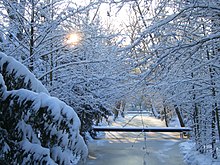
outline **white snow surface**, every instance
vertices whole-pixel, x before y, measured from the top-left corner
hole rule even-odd
[[[0,86],[0,92],[3,92],[4,93],[7,89],[5,85],[5,84],[2,74],[0,72],[0,84],[3,86]]]
[[[22,164],[23,165],[30,163],[29,160],[30,162],[30,155],[33,154],[33,159],[38,160],[42,160],[40,161],[46,160],[48,163],[48,165],[56,165],[56,164],[50,157],[50,150],[47,148],[45,148],[37,144],[32,143],[30,142],[26,139],[24,139],[20,144],[23,150],[30,152],[31,154],[28,155],[28,157],[24,158]],[[26,151],[25,153],[27,153]]]
[[[210,153],[206,155],[207,154],[202,154],[197,151],[195,151],[195,146],[194,148],[195,143],[191,141],[185,141],[187,142],[183,142],[179,144],[181,152],[183,153],[184,157],[184,161],[189,165],[219,165],[220,163],[220,158],[216,159],[212,159]]]
[[[6,70],[7,70],[9,74],[13,73],[13,72],[17,73],[15,74],[15,78],[20,77],[25,77],[24,82],[27,83],[30,81],[31,83],[31,87],[32,91],[34,91],[38,93],[42,92],[48,94],[49,96],[49,92],[48,91],[38,79],[27,69],[24,65],[17,61],[13,58],[4,54],[5,53],[0,52],[0,66],[2,71],[3,65],[3,64],[8,63]]]

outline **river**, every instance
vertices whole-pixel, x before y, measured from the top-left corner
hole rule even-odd
[[[89,156],[86,165],[159,165],[163,164],[172,165],[185,165],[183,161],[183,156],[179,150],[179,143],[183,141],[180,137],[179,133],[157,133],[153,132],[145,133],[118,132],[106,132],[101,137],[94,140],[88,144],[89,148]],[[146,126],[153,127],[151,126],[160,127],[165,127],[164,122],[158,119],[152,117],[146,116],[135,116],[130,115],[119,119],[113,123],[113,126],[122,126],[126,124],[128,126]]]

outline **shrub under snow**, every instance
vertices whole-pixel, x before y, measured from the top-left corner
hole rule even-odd
[[[85,160],[88,153],[88,149],[79,133],[80,121],[77,115],[72,108],[56,98],[50,96],[46,94],[47,92],[41,83],[21,64],[1,53],[0,56],[0,65],[1,69],[0,76],[0,163],[27,164],[76,164],[81,160]],[[6,90],[8,89],[7,83],[10,87],[10,91]],[[23,88],[27,89],[18,89],[18,87]],[[20,84],[12,84],[14,83],[22,83]],[[15,90],[11,87],[16,87]],[[40,91],[42,93],[35,93]],[[11,65],[13,63],[16,65]]]

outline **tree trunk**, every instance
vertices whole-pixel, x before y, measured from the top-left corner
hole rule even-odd
[[[160,116],[157,111],[155,107],[154,101],[152,99],[151,101],[152,107],[152,111],[153,115],[157,118],[160,118]]]
[[[194,118],[193,116],[194,124],[194,131],[195,135],[196,149],[198,151],[201,153],[204,153],[204,150],[201,138],[201,134],[200,121],[201,120],[200,117],[199,109],[197,104],[195,102],[194,107],[194,116],[193,114]]]
[[[211,134],[212,138],[211,136],[212,140],[212,144],[211,142],[212,146],[212,158],[217,159],[217,155],[216,144],[216,130],[215,132],[216,124],[216,120],[215,116],[216,118],[215,109],[213,109],[212,112],[212,133]]]
[[[181,114],[178,106],[175,105],[175,107],[174,105],[175,111],[179,120],[180,124],[181,127],[185,127],[185,125]]]
[[[215,104],[216,110],[216,121],[218,132],[218,137],[220,141],[220,126],[219,115],[219,111],[217,103]]]
[[[32,10],[31,13],[31,23],[30,27],[31,25],[30,32],[30,57],[29,57],[30,59],[29,64],[28,66],[30,71],[33,71],[33,65],[34,59],[33,61],[34,49],[34,0],[32,0],[31,3],[32,7],[31,5],[32,8],[30,9]]]
[[[166,106],[164,106],[164,115],[166,127],[168,127],[168,119],[167,115]]]

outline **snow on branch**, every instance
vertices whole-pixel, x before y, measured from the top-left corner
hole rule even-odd
[[[76,164],[80,159],[85,160],[87,156],[88,152],[87,147],[83,139],[79,133],[80,124],[80,120],[75,112],[72,108],[56,98],[49,96],[44,93],[37,93],[24,89],[20,89],[18,90],[6,91],[2,100],[1,101],[2,109],[0,109],[4,116],[3,121],[6,126],[7,122],[14,121],[7,129],[8,133],[14,137],[8,141],[16,139],[16,142],[18,146],[17,150],[21,150],[21,153],[17,153],[23,159],[16,163],[32,163],[65,164]],[[14,147],[8,145],[12,148],[11,153],[16,151],[12,151]],[[12,133],[15,131],[15,134]]]
[[[25,152],[23,153],[28,155],[28,156],[24,158],[22,164],[30,164],[34,162],[38,163],[41,159],[40,164],[44,164],[44,162],[48,162],[46,163],[52,165],[56,165],[56,164],[53,159],[50,158],[50,150],[41,146],[38,144],[34,144],[29,141],[30,140],[24,139],[26,140],[21,141],[20,145],[22,149]]]
[[[108,62],[108,60],[94,60],[90,61],[87,61],[73,62],[65,64],[60,65],[56,67],[55,67],[52,69],[46,72],[42,75],[39,77],[37,78],[40,80],[45,76],[52,72],[54,72],[62,68],[65,68],[72,65],[74,66],[75,65],[81,65],[95,63],[99,63]]]
[[[5,83],[3,79],[1,72],[0,75],[0,96],[1,98],[3,94],[7,89],[5,85]]]
[[[5,83],[9,91],[10,90],[23,88],[31,90],[38,93],[41,92],[45,92],[43,93],[49,94],[47,90],[37,78],[23,65],[21,63],[17,61],[13,58],[8,56],[3,53],[0,53],[0,72],[4,78]]]
[[[138,45],[149,35],[165,25],[166,25],[179,18],[185,13],[194,9],[199,8],[206,8],[211,10],[216,11],[220,10],[220,8],[217,7],[209,4],[210,5],[197,5],[193,4],[188,6],[187,6],[178,12],[167,16],[167,17],[162,19],[157,22],[155,22],[151,25],[149,26],[140,33],[138,38],[130,45],[118,49],[118,52],[121,52],[129,50],[137,46]],[[205,38],[207,39],[200,41],[203,42],[204,42],[211,39],[219,38],[218,34],[214,35],[209,37],[211,38]]]
[[[81,124],[79,119],[74,110],[63,102],[56,98],[49,96],[46,89],[39,80],[37,80],[33,74],[29,72],[27,68],[12,58],[0,52],[0,162],[19,164],[65,164],[72,165],[77,163],[82,160],[86,160],[88,153],[87,147],[79,132],[79,129]]]

